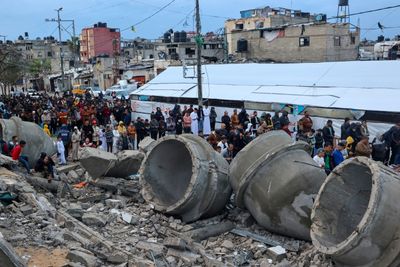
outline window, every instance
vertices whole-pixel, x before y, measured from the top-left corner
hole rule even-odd
[[[334,36],[334,46],[341,46],[341,40],[340,36]]]
[[[243,23],[239,23],[235,25],[235,29],[238,30],[243,30],[244,28],[244,24]]]
[[[185,50],[185,54],[190,56],[195,55],[196,51],[194,48],[186,48]]]
[[[264,28],[264,22],[262,21],[256,21],[255,24],[255,28],[258,29]]]
[[[351,43],[353,46],[356,42],[356,36],[352,35],[351,36]]]
[[[52,52],[50,50],[47,54],[48,57],[52,57]]]
[[[299,46],[302,47],[310,46],[310,37],[300,37],[299,40]]]
[[[172,54],[176,54],[176,48],[169,48],[168,50],[168,54],[171,55]]]

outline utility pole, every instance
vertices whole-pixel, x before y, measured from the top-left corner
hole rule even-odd
[[[61,24],[60,11],[62,11],[62,6],[61,8],[54,10],[57,11],[58,18],[57,20],[58,24],[59,38],[60,58],[61,64],[61,69],[62,83],[62,87],[60,91],[64,91],[65,87],[65,80],[64,67],[63,56],[62,41],[61,28]]]
[[[0,37],[2,37],[4,41],[3,41],[5,45],[6,41],[6,36],[4,35],[0,35]]]
[[[201,34],[201,28],[200,13],[199,0],[196,0],[196,31],[197,57],[197,77],[198,97],[198,103],[199,107],[202,107],[203,103],[202,88],[202,74],[201,55],[201,51],[203,44],[203,40]]]

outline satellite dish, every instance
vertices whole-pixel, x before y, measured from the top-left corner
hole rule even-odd
[[[129,80],[133,78],[134,74],[132,71],[127,71],[124,75],[124,79]]]

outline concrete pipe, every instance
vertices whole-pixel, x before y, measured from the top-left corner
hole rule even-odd
[[[294,142],[284,131],[274,131],[259,136],[237,154],[230,167],[230,182],[233,188],[237,205],[241,208],[247,208],[259,224],[272,232],[305,240],[310,240],[310,230],[311,222],[310,217],[313,200],[326,176],[324,171],[317,166],[310,156],[311,147],[306,142]]]
[[[231,189],[228,179],[228,163],[216,152],[212,148],[204,139],[193,135],[182,135],[178,136],[170,136],[164,137],[157,141],[151,148],[142,164],[139,172],[142,185],[142,194],[145,200],[154,205],[156,210],[172,215],[181,217],[183,221],[188,222],[194,221],[202,217],[210,217],[215,215],[223,209],[230,197],[231,193]]]
[[[400,177],[390,169],[365,157],[358,157],[346,161],[337,167],[328,177],[322,186],[316,199],[312,212],[312,220],[311,235],[314,246],[321,252],[330,255],[336,262],[338,266],[356,266],[360,267],[385,266],[393,267],[400,266],[400,208],[399,203]]]
[[[33,167],[40,155],[42,151],[52,156],[56,153],[56,149],[54,141],[46,134],[44,132],[37,124],[29,122],[23,121],[17,117],[13,117],[10,119],[0,119],[0,131],[2,139],[7,142],[11,140],[13,136],[18,136],[19,140],[25,140],[27,143],[23,151],[24,155],[28,156],[31,167]]]

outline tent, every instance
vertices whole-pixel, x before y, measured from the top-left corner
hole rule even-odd
[[[203,66],[203,99],[211,105],[222,107],[232,107],[271,111],[286,109],[292,113],[308,111],[314,116],[342,119],[346,117],[373,120],[379,122],[395,122],[400,121],[400,80],[397,75],[400,69],[400,61],[351,61],[347,62],[302,63],[290,64],[216,64]],[[196,77],[184,78],[184,67],[170,67],[154,79],[134,92],[132,99],[174,104],[174,103],[197,104],[197,81]]]

